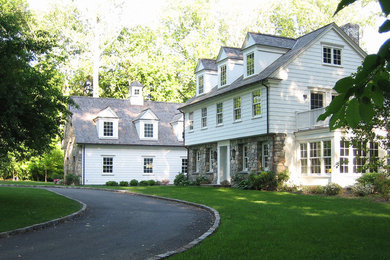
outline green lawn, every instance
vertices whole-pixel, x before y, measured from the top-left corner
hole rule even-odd
[[[9,181],[0,181],[0,184],[13,185],[30,185],[51,186],[56,185],[52,182],[45,182],[29,181],[11,181],[7,180]]]
[[[81,205],[77,202],[51,192],[46,190],[31,188],[0,187],[0,232],[7,231],[47,221],[68,215],[80,209]]]
[[[300,195],[287,193],[273,192],[246,191],[233,189],[194,187],[163,187],[143,187],[131,188],[132,191],[180,199],[208,205],[218,210],[221,216],[221,224],[217,232],[193,249],[173,257],[175,259],[390,259],[390,204],[378,203],[361,199],[348,199],[332,197]]]

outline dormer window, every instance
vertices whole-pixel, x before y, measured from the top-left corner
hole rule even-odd
[[[336,65],[340,66],[341,64],[341,48],[337,48],[328,46],[323,46],[323,63],[326,64]]]
[[[221,67],[220,65],[220,85],[222,86],[226,85],[226,83],[227,81],[226,82],[227,77],[226,72],[227,74],[226,68],[227,70],[226,65],[222,65]]]
[[[113,135],[113,127],[114,129],[113,124],[114,126],[113,122],[110,122],[104,121],[103,130],[103,136],[108,137],[112,137]]]
[[[138,89],[134,89],[134,95],[139,95],[140,94],[140,90]]]
[[[247,76],[253,75],[254,73],[254,52],[250,52],[252,53],[247,54],[246,59],[246,67],[247,71],[246,69]]]
[[[145,123],[144,126],[144,137],[148,137],[153,138],[153,124],[149,124]]]
[[[204,92],[204,76],[202,75],[198,77],[198,94],[203,94]]]

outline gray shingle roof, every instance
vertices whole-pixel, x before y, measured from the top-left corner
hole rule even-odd
[[[200,59],[199,62],[200,63],[202,64],[205,70],[208,70],[217,71],[217,67],[216,60],[210,59]]]
[[[76,143],[83,144],[108,144],[131,145],[146,145],[169,146],[183,146],[183,142],[177,140],[170,124],[177,116],[178,111],[177,109],[180,104],[172,103],[149,101],[145,101],[143,106],[137,105],[131,105],[129,100],[124,99],[102,98],[83,97],[73,96],[72,98],[79,108],[72,106],[70,109],[72,113],[72,123],[75,131]],[[118,132],[118,139],[111,140],[103,139],[99,139],[96,126],[93,120],[99,112],[109,106],[119,117]],[[140,140],[133,120],[137,118],[141,113],[149,108],[159,119],[158,141]]]
[[[189,106],[202,101],[208,99],[215,97],[228,92],[234,91],[243,87],[266,80],[268,78],[281,67],[291,61],[297,55],[307,46],[316,39],[319,35],[325,31],[330,27],[336,24],[332,23],[296,39],[295,42],[289,51],[288,51],[280,57],[258,74],[255,76],[244,79],[242,75],[236,80],[228,86],[221,88],[215,87],[205,94],[201,96],[196,96],[190,99],[178,108],[180,109]]]
[[[133,82],[132,82],[130,86],[135,86],[144,88],[142,87],[144,87],[140,82],[136,81],[135,81]]]
[[[290,49],[293,47],[296,41],[295,39],[277,36],[269,35],[265,34],[255,33],[250,32],[247,34],[250,34],[254,40],[255,44],[281,48]]]
[[[228,47],[222,47],[226,54],[229,59],[238,59],[242,60],[243,58],[242,50],[240,48]]]

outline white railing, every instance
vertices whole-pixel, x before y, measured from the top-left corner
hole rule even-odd
[[[307,111],[303,112],[297,112],[296,115],[296,127],[297,131],[301,130],[305,130],[323,127],[328,127],[329,125],[329,116],[326,120],[322,121],[317,121],[318,116],[325,112],[325,108],[323,107],[324,108],[320,108]]]

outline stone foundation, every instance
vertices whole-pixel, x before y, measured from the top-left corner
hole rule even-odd
[[[247,174],[264,170],[269,170],[278,173],[287,170],[285,156],[284,146],[286,137],[286,134],[273,134],[271,135],[266,135],[230,140],[230,177],[233,178],[235,174]],[[191,181],[195,180],[198,176],[206,176],[212,184],[216,184],[218,177],[217,173],[218,169],[218,157],[217,153],[218,148],[217,143],[208,143],[189,147],[188,176]],[[243,169],[243,162],[244,158],[243,147],[247,145],[248,169]],[[263,156],[263,146],[267,144],[268,150],[268,157]],[[198,170],[196,170],[196,155],[199,151],[198,166]],[[210,164],[210,162],[210,150],[212,153],[212,159]],[[211,163],[212,170],[209,169]]]

